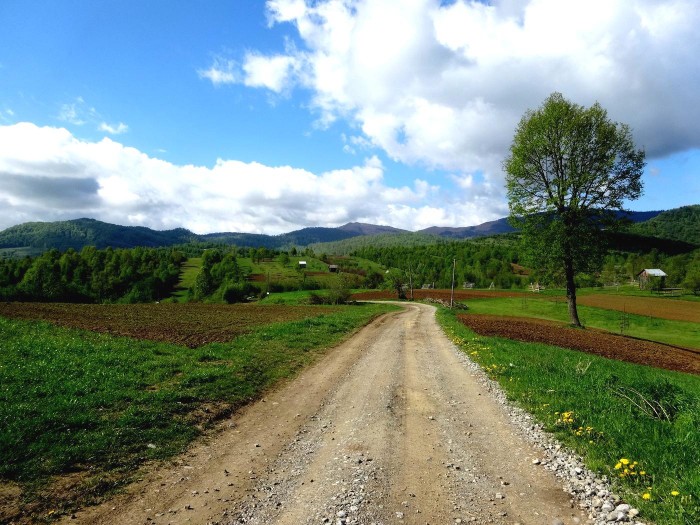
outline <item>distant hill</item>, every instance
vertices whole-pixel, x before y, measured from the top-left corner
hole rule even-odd
[[[432,227],[416,232],[427,234],[453,239],[463,239],[495,235],[514,232],[515,230],[509,223],[506,217],[497,220],[486,222],[479,225],[466,227]],[[638,212],[622,212],[619,215],[628,219],[634,223],[650,220],[663,212],[659,211]]]
[[[351,222],[337,228],[337,229],[356,235],[366,235],[389,234],[410,233],[406,230],[400,229],[389,226],[368,224],[367,223]]]
[[[438,235],[434,235],[416,232],[408,232],[404,233],[382,233],[374,235],[361,235],[342,240],[332,242],[314,243],[308,246],[319,254],[323,253],[337,255],[348,255],[360,249],[370,246],[379,248],[382,247],[401,246],[408,247],[443,243],[449,240]]]
[[[236,232],[224,232],[199,235],[183,228],[161,231],[139,226],[120,226],[91,219],[83,218],[67,221],[26,223],[8,228],[0,233],[0,253],[12,253],[16,255],[37,254],[52,248],[63,250],[70,248],[79,250],[86,246],[124,248],[169,246],[194,242],[220,243],[245,247],[263,247],[271,249],[312,246],[315,250],[331,254],[343,254],[368,245],[386,246],[393,245],[415,246],[421,244],[432,244],[451,240],[468,239],[508,233],[515,231],[504,218],[469,227],[432,227],[416,232],[410,232],[389,226],[352,222],[336,228],[320,227],[309,227],[276,236]],[[627,217],[634,223],[629,230],[631,236],[624,244],[645,245],[644,238],[661,238],[682,243],[667,245],[674,250],[683,249],[689,245],[700,245],[700,204],[662,212],[630,212]]]
[[[310,227],[279,235],[273,236],[261,234],[235,233],[216,233],[201,235],[200,240],[211,242],[242,246],[257,247],[263,247],[271,249],[277,249],[289,246],[305,246],[314,243],[336,241],[346,239],[360,234],[342,230],[338,228]]]
[[[486,236],[494,235],[513,232],[515,230],[508,222],[506,218],[502,218],[494,221],[490,221],[479,225],[466,227],[432,227],[422,230],[416,233],[428,234],[453,239],[462,239]]]
[[[700,245],[700,205],[690,205],[662,212],[651,218],[645,222],[634,224],[630,229],[631,232],[636,234],[691,243],[695,245]]]
[[[53,222],[33,222],[17,225],[0,232],[0,248],[29,248],[31,252],[39,252],[54,248],[61,250],[72,248],[79,250],[88,245],[104,248],[110,246],[116,248],[128,248],[137,246],[150,247],[168,246],[195,241],[197,236],[188,230],[181,228],[163,231],[158,231],[139,226],[120,226],[86,218],[74,220]]]

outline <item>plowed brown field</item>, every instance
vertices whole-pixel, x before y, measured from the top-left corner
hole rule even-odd
[[[454,290],[454,301],[461,301],[475,299],[518,297],[529,295],[521,292],[501,291],[475,290]],[[441,289],[417,289],[413,291],[414,299],[420,300],[429,298],[450,301],[451,290]],[[383,290],[372,291],[357,293],[352,295],[352,300],[397,300],[397,295],[395,292]],[[409,290],[407,296],[411,295]]]
[[[82,329],[115,335],[173,343],[193,348],[213,342],[226,342],[249,331],[254,327],[266,324],[312,318],[336,310],[331,307],[258,305],[250,304],[225,305],[192,303],[178,304],[96,305],[47,303],[0,303],[0,316],[28,320],[44,320],[60,326]]]
[[[625,311],[629,313],[672,320],[686,321],[700,323],[700,302],[687,301],[673,298],[661,298],[625,296],[597,294],[580,296],[577,299],[578,304],[621,311]]]
[[[543,343],[581,351],[612,359],[694,374],[700,374],[700,352],[680,348],[652,342],[639,340],[593,329],[575,329],[556,322],[537,319],[473,314],[464,314],[459,316],[460,321],[480,335],[504,337],[521,341]]]

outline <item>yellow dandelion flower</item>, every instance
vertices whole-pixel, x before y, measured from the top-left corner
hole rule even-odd
[[[617,470],[621,469],[622,465],[621,462],[617,462],[614,468]]]
[[[650,500],[651,498],[651,494],[649,493],[644,493],[642,496],[643,499],[646,500]]]
[[[643,470],[638,473],[642,476],[646,475],[646,472]]]
[[[680,494],[679,491],[673,490],[672,492],[671,490],[671,495],[675,497],[679,495]]]
[[[624,465],[628,465],[630,463],[629,459],[623,458],[619,459],[620,463]]]

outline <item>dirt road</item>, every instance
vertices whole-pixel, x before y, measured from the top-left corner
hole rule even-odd
[[[519,524],[586,523],[586,516],[571,506],[570,499],[551,473],[532,463],[538,453],[518,436],[504,410],[474,378],[437,325],[431,305],[411,304],[403,311],[378,320],[284,387],[235,416],[223,429],[166,468],[151,473],[128,492],[101,506],[83,511],[66,522],[108,524],[226,523],[279,524],[323,523],[432,524],[467,523]]]

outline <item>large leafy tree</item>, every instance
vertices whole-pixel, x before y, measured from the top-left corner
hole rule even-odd
[[[575,277],[578,272],[590,272],[600,268],[605,249],[604,243],[605,229],[613,229],[620,224],[620,215],[624,202],[641,196],[643,187],[641,178],[645,162],[645,151],[635,148],[629,126],[610,121],[605,110],[597,103],[588,108],[570,102],[559,93],[552,93],[539,109],[526,111],[517,127],[509,155],[504,161],[511,223],[522,230],[531,263],[543,273],[560,275],[564,277],[570,320],[573,325],[581,326],[577,313]]]

